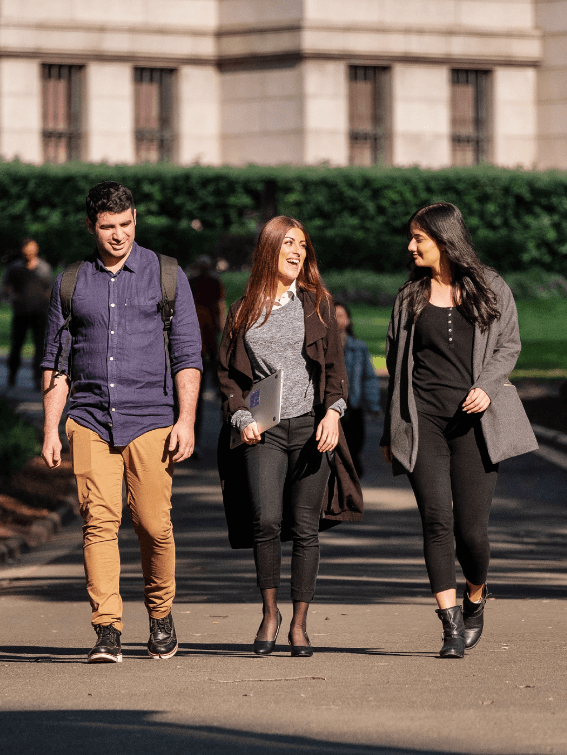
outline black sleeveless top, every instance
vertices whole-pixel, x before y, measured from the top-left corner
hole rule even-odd
[[[413,348],[414,363],[413,372],[413,389],[418,411],[443,417],[452,417],[459,407],[472,387],[472,361],[474,326],[466,320],[456,307],[438,307],[428,303],[422,312],[415,325]]]

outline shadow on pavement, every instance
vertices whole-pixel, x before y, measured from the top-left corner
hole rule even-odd
[[[362,483],[381,501],[381,491],[394,490],[407,502],[403,507],[382,509],[379,503],[370,505],[361,524],[342,524],[322,536],[322,554],[316,601],[327,603],[357,604],[413,602],[432,602],[423,560],[420,521],[410,493],[406,477],[392,478],[389,467],[378,459],[380,422],[369,423],[364,461],[367,472]],[[563,598],[565,594],[565,555],[567,551],[567,509],[565,498],[566,473],[531,453],[502,463],[491,520],[492,561],[489,582],[492,594],[499,598]],[[216,441],[220,420],[217,405],[207,400],[203,419],[204,435],[199,444],[199,459],[180,464],[175,476],[172,514],[177,550],[177,602],[258,603],[252,551],[232,551],[229,547],[216,467]],[[86,597],[79,530],[76,549],[51,561],[48,577],[26,576],[3,583],[3,589],[10,594],[56,601],[84,601]],[[122,564],[121,591],[124,601],[142,601],[142,585],[138,544],[126,510],[119,537]],[[285,544],[280,597],[289,598],[289,544]]]
[[[268,734],[222,727],[186,725],[159,721],[154,711],[74,710],[48,710],[35,712],[6,712],[0,715],[0,724],[4,744],[11,742],[15,752],[39,752],[48,755],[64,752],[99,755],[101,751],[118,752],[122,755],[159,752],[165,752],[169,754],[212,755],[229,752],[233,755],[267,755],[271,753],[292,752],[297,754],[358,755],[436,755],[439,751],[332,742],[306,736]],[[452,755],[449,751],[443,749],[443,755]]]

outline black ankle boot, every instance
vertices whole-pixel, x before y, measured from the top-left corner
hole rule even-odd
[[[465,651],[465,632],[462,607],[460,605],[445,609],[437,609],[436,612],[443,624],[443,635],[444,643],[438,655],[442,658],[460,658],[464,657]]]
[[[480,602],[475,603],[470,600],[467,587],[465,587],[463,598],[463,615],[465,631],[465,646],[468,650],[474,648],[480,640],[482,635],[484,622],[484,609],[488,596],[486,583],[483,587],[482,596]]]

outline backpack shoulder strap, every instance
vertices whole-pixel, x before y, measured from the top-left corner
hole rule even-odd
[[[174,315],[176,295],[178,263],[176,259],[167,255],[158,254],[160,266],[160,275],[162,295],[162,299],[160,303],[160,310],[165,330],[169,331],[171,328],[171,322]]]
[[[66,267],[62,276],[60,288],[60,297],[63,315],[68,324],[72,310],[72,299],[76,286],[79,272],[86,260],[81,260],[73,263]]]
[[[63,315],[65,319],[63,324],[57,335],[60,339],[64,330],[67,331],[66,341],[64,347],[60,342],[58,363],[56,375],[66,374],[70,376],[70,367],[69,360],[72,341],[71,329],[72,309],[72,301],[78,278],[79,272],[86,260],[81,260],[70,264],[64,271],[61,279],[60,290],[60,298]]]
[[[163,331],[166,362],[166,367],[164,379],[164,395],[167,395],[167,374],[171,371],[171,367],[169,349],[169,334],[173,317],[175,312],[175,306],[177,283],[177,279],[178,263],[176,259],[162,254],[158,254],[160,269],[160,276],[162,295],[162,299],[158,306],[163,323]]]

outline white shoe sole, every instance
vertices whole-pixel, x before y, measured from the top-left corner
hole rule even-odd
[[[96,653],[98,654],[88,657],[87,662],[90,663],[118,663],[122,662],[122,654],[115,656],[111,654],[103,653]]]
[[[174,649],[167,654],[156,654],[152,653],[148,648],[148,652],[151,658],[157,660],[166,660],[172,657],[177,653],[178,649],[178,644],[177,644]]]

